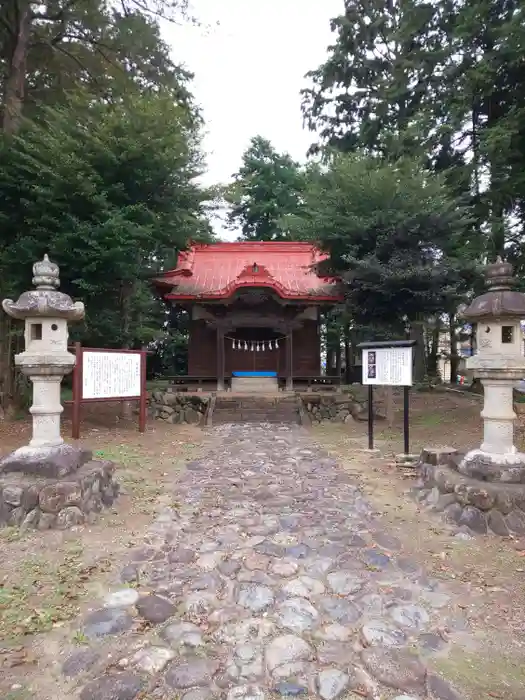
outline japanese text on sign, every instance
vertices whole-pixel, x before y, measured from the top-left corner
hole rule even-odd
[[[137,398],[141,396],[141,353],[120,353],[96,352],[84,351],[82,366],[82,399]]]
[[[390,348],[383,348],[363,349],[362,383],[368,385],[381,385],[408,386],[412,385],[412,347],[392,347]]]

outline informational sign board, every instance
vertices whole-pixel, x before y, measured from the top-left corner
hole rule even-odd
[[[82,368],[82,399],[137,398],[141,396],[141,356],[140,352],[135,353],[103,352],[84,350]]]
[[[412,386],[412,367],[413,363],[412,354],[412,347],[393,347],[375,347],[370,349],[366,348],[363,349],[362,376],[362,384],[367,385]]]
[[[79,342],[74,345],[75,355],[75,365],[73,369],[73,386],[72,415],[72,437],[78,440],[80,436],[81,410],[82,405],[94,402],[118,402],[138,401],[139,405],[138,427],[141,433],[145,432],[147,419],[146,359],[148,353],[146,349],[138,350],[83,348]]]

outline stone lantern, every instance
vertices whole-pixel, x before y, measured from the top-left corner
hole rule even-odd
[[[30,409],[33,419],[32,438],[28,445],[20,448],[0,460],[0,527],[7,525],[43,530],[53,528],[64,529],[92,521],[102,509],[112,505],[119,492],[118,484],[114,479],[115,465],[109,461],[92,459],[92,452],[80,446],[64,443],[60,433],[60,418],[62,411],[60,392],[62,378],[74,368],[75,356],[68,352],[68,321],[81,320],[84,316],[84,306],[81,302],[74,303],[69,296],[59,291],[59,268],[46,257],[33,266],[33,283],[37,289],[23,293],[17,301],[3,300],[3,307],[8,315],[25,321],[25,351],[15,356],[16,366],[31,379],[33,387],[33,402]]]
[[[68,350],[68,321],[81,320],[84,316],[84,304],[80,302],[74,303],[68,295],[59,291],[59,268],[45,255],[43,260],[33,265],[33,283],[37,289],[22,293],[17,302],[7,299],[2,302],[3,309],[11,317],[25,321],[25,351],[15,356],[15,364],[33,383],[33,401],[30,410],[33,418],[32,437],[28,447],[22,448],[3,460],[0,466],[6,469],[8,462],[41,460],[44,451],[54,450],[61,461],[65,453],[74,452],[74,448],[65,445],[60,433],[60,417],[63,410],[60,395],[62,378],[73,370],[76,358]]]
[[[514,425],[513,392],[517,381],[525,377],[525,361],[520,321],[525,318],[525,294],[512,290],[513,266],[499,259],[486,267],[487,292],[476,298],[462,313],[465,319],[477,325],[477,354],[467,360],[467,368],[482,382],[484,389],[484,405],[481,414],[484,424],[483,441],[480,447],[464,454],[450,447],[423,448],[419,463],[418,499],[435,510],[443,513],[446,520],[475,533],[491,533],[502,536],[525,535],[525,454],[518,452],[514,444]]]
[[[520,321],[525,318],[525,294],[512,290],[513,266],[498,258],[496,263],[488,265],[486,269],[486,278],[489,289],[486,293],[474,299],[463,315],[469,322],[477,324],[477,354],[467,359],[467,369],[472,370],[474,377],[480,379],[484,388],[484,405],[481,415],[484,422],[484,435],[480,450],[474,452],[490,456],[497,463],[515,462],[514,429],[513,391],[517,381],[525,378],[525,361]],[[468,460],[471,455],[467,454],[464,459]]]

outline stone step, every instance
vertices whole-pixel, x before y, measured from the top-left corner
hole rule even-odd
[[[287,412],[277,411],[254,411],[245,410],[241,411],[214,411],[214,416],[221,415],[228,415],[232,416],[241,415],[268,416],[274,416],[276,415],[286,417],[290,417],[294,416],[299,415],[298,411]]]
[[[239,410],[249,410],[270,411],[279,410],[290,411],[297,410],[297,406],[295,403],[285,404],[265,404],[253,403],[221,404],[217,403],[214,410],[228,410],[232,411]]]
[[[295,424],[299,423],[299,412],[296,397],[292,395],[282,397],[273,395],[264,397],[255,393],[251,396],[247,395],[241,397],[237,396],[221,396],[217,397],[211,424],[238,423],[246,422],[255,423],[267,422]]]
[[[236,416],[228,418],[224,417],[214,418],[212,425],[220,425],[234,423],[234,424],[245,423],[260,423],[283,424],[299,424],[298,418],[281,418],[264,416],[259,418],[253,417]]]
[[[289,423],[299,423],[299,412],[296,410],[262,410],[248,409],[234,411],[222,409],[218,410],[216,409],[213,414],[212,419],[213,424],[227,423],[256,422]]]
[[[273,392],[278,390],[278,382],[276,377],[232,377],[232,391],[241,392]]]

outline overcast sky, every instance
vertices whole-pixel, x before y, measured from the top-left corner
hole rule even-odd
[[[252,137],[259,134],[269,139],[279,151],[287,151],[297,160],[304,160],[306,151],[313,140],[312,134],[302,128],[300,90],[307,85],[303,75],[324,62],[327,47],[332,41],[329,19],[342,13],[344,6],[343,0],[193,0],[194,13],[207,28],[163,24],[163,33],[172,50],[174,60],[187,66],[195,75],[192,91],[202,109],[206,125],[204,146],[207,156],[208,168],[205,178],[205,184],[226,183],[240,166],[242,154]],[[223,228],[218,223],[217,232],[224,236]]]

